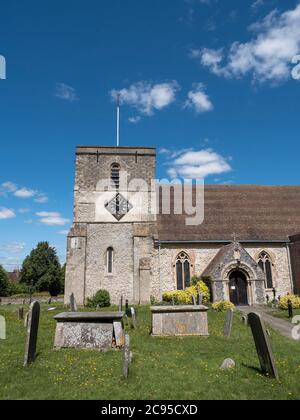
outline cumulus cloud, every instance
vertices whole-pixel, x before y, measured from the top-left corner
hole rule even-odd
[[[188,179],[203,179],[208,176],[226,173],[231,171],[232,169],[227,159],[211,149],[205,149],[203,150],[196,150],[184,151],[171,162],[167,163],[169,164],[168,174],[173,178],[178,177]]]
[[[21,199],[25,199],[34,198],[34,201],[38,203],[44,203],[48,202],[48,198],[46,194],[42,192],[37,191],[27,187],[20,187],[18,186],[14,183],[10,181],[9,181],[2,183],[0,187],[0,194],[5,196],[11,194],[16,197]]]
[[[159,84],[155,84],[145,81],[144,81],[131,85],[129,88],[120,90],[113,90],[110,94],[113,99],[116,99],[118,94],[120,94],[120,99],[121,103],[126,104],[136,109],[141,114],[148,116],[152,116],[157,111],[163,110],[172,104],[176,99],[176,94],[179,89],[179,84],[175,81],[167,82]]]
[[[63,218],[59,212],[37,212],[36,215],[41,218],[40,219],[40,223],[50,226],[64,226],[70,223],[70,220],[66,218]]]
[[[72,87],[64,83],[57,83],[56,86],[55,96],[60,99],[71,103],[75,102],[79,99],[77,95],[76,90]]]
[[[300,3],[295,8],[287,11],[280,14],[278,10],[275,10],[270,13],[262,20],[250,26],[249,28],[253,35],[250,41],[243,43],[237,41],[232,44],[227,51],[225,48],[217,49],[198,49],[191,52],[192,57],[199,59],[202,65],[218,76],[223,76],[229,78],[239,78],[250,75],[254,81],[265,82],[280,82],[286,80],[290,77],[290,64],[293,57],[300,52]]]
[[[186,102],[185,103],[184,108],[189,108],[194,109],[196,113],[203,113],[207,112],[212,111],[214,107],[209,97],[205,91],[205,86],[201,83],[197,84],[195,84],[193,90],[189,91],[188,94],[188,98]]]
[[[0,207],[0,220],[10,219],[16,217],[15,211],[14,210],[3,207]]]

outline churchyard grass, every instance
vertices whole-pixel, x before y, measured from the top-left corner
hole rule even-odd
[[[292,322],[292,319],[289,319],[289,312],[286,310],[278,310],[276,311],[271,313],[273,316],[279,318],[287,320],[291,322]],[[294,316],[300,316],[300,309],[296,309],[298,310],[294,310]]]
[[[259,370],[259,364],[250,329],[243,324],[239,314],[235,314],[231,338],[227,339],[223,337],[225,314],[209,311],[210,338],[153,338],[149,335],[150,321],[150,311],[148,307],[137,308],[138,316],[138,326],[136,330],[126,327],[129,334],[134,357],[127,382],[122,376],[122,351],[103,353],[92,351],[65,350],[53,351],[53,346],[55,327],[54,315],[65,311],[61,304],[54,305],[57,309],[53,312],[48,312],[49,305],[41,305],[41,315],[36,362],[29,367],[23,368],[25,334],[24,321],[18,320],[16,306],[0,306],[0,315],[5,316],[7,323],[7,340],[0,341],[0,399],[95,399],[100,400],[123,399],[177,399],[273,399],[300,400],[300,343],[289,340],[272,331],[271,338],[275,357],[281,379],[279,383],[263,376]],[[238,366],[232,371],[219,371],[220,367],[225,358],[233,358]]]

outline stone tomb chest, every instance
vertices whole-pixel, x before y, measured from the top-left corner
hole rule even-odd
[[[151,307],[152,317],[152,336],[209,336],[208,325],[208,319],[207,314],[208,308],[202,305],[198,306],[159,306]]]
[[[57,315],[54,318],[57,322],[54,346],[55,349],[67,348],[92,349],[103,351],[108,351],[117,347],[123,347],[125,338],[122,320],[124,316],[124,312],[92,312],[88,313],[70,312]]]

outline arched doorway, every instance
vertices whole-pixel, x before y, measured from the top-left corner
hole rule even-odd
[[[248,306],[249,305],[248,296],[248,285],[246,275],[242,272],[238,270],[232,272],[229,277],[230,281],[229,285],[230,289],[230,298],[231,302],[237,306],[240,305]]]

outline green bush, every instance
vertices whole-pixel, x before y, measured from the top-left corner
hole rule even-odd
[[[1,297],[5,297],[9,296],[9,290],[10,284],[9,279],[7,273],[4,268],[0,265],[0,295]]]
[[[87,304],[87,306],[91,308],[95,308],[99,307],[100,308],[109,307],[110,305],[110,295],[108,291],[104,290],[99,290],[93,297],[88,299]]]
[[[293,307],[293,309],[299,309],[300,307],[300,297],[299,297],[295,295],[288,295],[281,297],[281,298],[279,302],[279,308],[283,310],[288,310],[288,303],[289,299],[292,303]]]
[[[228,310],[229,309],[235,309],[235,305],[232,303],[228,301],[220,301],[216,302],[212,305],[212,309],[219,312],[224,312]]]
[[[193,278],[192,280],[192,286],[182,291],[175,291],[167,292],[163,294],[163,301],[170,303],[174,301],[175,304],[183,305],[192,303],[192,299],[193,295],[196,299],[200,293],[203,295],[203,303],[210,303],[210,292],[208,286],[201,280],[197,279],[197,282],[193,284]]]

